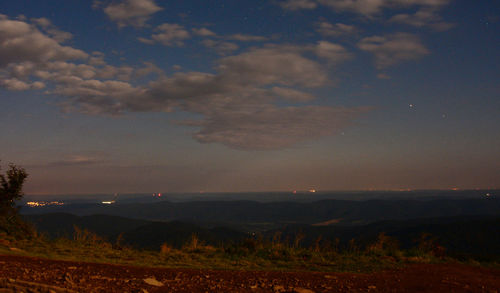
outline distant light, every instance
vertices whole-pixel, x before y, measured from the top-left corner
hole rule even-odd
[[[163,195],[160,193],[158,193],[158,197],[161,197]]]
[[[489,193],[484,194],[487,196],[485,197],[490,197],[492,195]]]
[[[116,201],[103,201],[100,203],[104,204],[108,204],[106,205],[112,204],[116,203],[114,202]]]
[[[316,193],[316,190],[314,189],[310,189],[309,192],[312,193]]]
[[[57,205],[55,206],[64,205],[64,202],[54,201],[50,202],[42,201],[39,202],[35,201],[29,201],[31,202],[27,202],[26,204],[31,207],[37,207],[50,206]]]
[[[295,190],[294,189],[292,193],[295,194],[298,192]]]

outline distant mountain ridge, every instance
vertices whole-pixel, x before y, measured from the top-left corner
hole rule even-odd
[[[266,203],[251,201],[209,201],[187,202],[169,202],[121,204],[104,205],[100,204],[74,204],[59,206],[35,207],[22,207],[22,214],[35,214],[61,212],[82,216],[99,214],[154,221],[179,221],[196,223],[208,227],[224,225],[261,225],[271,224],[275,227],[286,224],[316,224],[330,221],[336,225],[359,225],[386,220],[397,220],[475,215],[500,215],[500,198],[482,198],[480,199],[440,199],[423,201],[419,200],[376,200],[358,201],[336,200],[324,200],[313,202],[276,202]]]

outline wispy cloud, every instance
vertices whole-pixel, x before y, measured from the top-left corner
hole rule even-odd
[[[315,9],[317,6],[317,2],[313,0],[288,0],[280,2],[280,4],[284,9],[291,10],[311,9]]]
[[[320,5],[328,7],[337,12],[349,12],[363,15],[369,17],[379,13],[385,9],[395,9],[419,6],[420,7],[434,8],[437,9],[449,4],[452,0],[285,0],[278,3],[285,9],[291,10],[310,9],[314,9]]]
[[[210,30],[206,28],[202,27],[203,28],[193,28],[192,30],[193,34],[194,34],[198,36],[207,37],[216,36],[217,34]]]
[[[216,40],[208,39],[206,39],[201,42],[203,46],[210,48],[214,50],[220,55],[227,55],[239,49],[239,46],[235,43]]]
[[[413,14],[397,14],[390,18],[389,22],[398,23],[404,24],[416,27],[428,27],[436,31],[445,31],[450,29],[454,27],[454,24],[443,21],[442,17],[438,15],[435,9],[425,8],[420,9]]]
[[[93,165],[98,164],[103,162],[93,157],[84,156],[80,155],[74,155],[76,156],[71,156],[65,159],[51,162],[48,163],[44,166],[57,167],[78,166]]]
[[[354,56],[349,52],[342,46],[338,44],[333,43],[326,41],[319,41],[317,45],[314,49],[314,51],[318,57],[325,59],[328,63],[333,65],[338,64],[347,60],[348,60]]]
[[[316,31],[320,33],[322,35],[328,37],[337,37],[345,35],[354,35],[358,33],[358,29],[353,25],[349,25],[341,23],[337,23],[333,24],[325,21],[321,21],[316,24]]]
[[[424,46],[418,37],[412,34],[404,33],[398,33],[382,36],[375,36],[363,38],[358,44],[358,47],[362,50],[372,53],[375,59],[375,64],[378,69],[383,69],[400,63],[406,61],[419,59],[421,57],[430,53],[428,49]]]
[[[189,39],[191,36],[188,30],[186,30],[183,26],[178,24],[165,23],[160,25],[154,29],[155,33],[151,35],[151,39],[139,38],[139,41],[149,44],[160,43],[166,46],[184,46],[184,40]]]
[[[36,24],[40,27],[50,36],[55,40],[60,43],[64,42],[73,38],[73,36],[71,33],[63,31],[59,29],[54,25],[52,23],[49,19],[45,18],[34,18],[33,17],[32,22]]]
[[[225,37],[226,39],[244,42],[260,42],[268,40],[268,38],[266,37],[253,35],[239,34],[234,34]]]
[[[272,105],[261,105],[255,109],[249,109],[249,111],[231,111],[219,112],[215,115],[193,125],[202,126],[201,130],[194,134],[194,138],[203,143],[220,143],[232,148],[246,150],[265,150],[278,149],[290,147],[300,142],[312,140],[335,134],[348,125],[359,115],[369,110],[369,108],[353,108],[318,106],[292,107],[279,107]]]

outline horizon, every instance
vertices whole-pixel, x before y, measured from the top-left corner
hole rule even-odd
[[[126,193],[108,193],[74,194],[65,193],[57,194],[24,194],[22,201],[25,202],[32,201],[61,200],[100,200],[112,197],[118,202],[125,197],[126,200],[137,199],[154,198],[161,201],[178,200],[209,199],[215,200],[221,197],[234,196],[231,200],[249,200],[249,196],[253,199],[274,200],[273,196],[285,196],[291,200],[299,198],[321,198],[334,199],[335,196],[340,196],[344,200],[350,200],[345,196],[352,195],[354,200],[364,199],[371,199],[375,195],[381,195],[381,193],[387,193],[383,195],[396,195],[404,197],[406,195],[416,195],[421,192],[422,198],[426,198],[427,193],[438,192],[443,192],[447,195],[441,194],[438,196],[452,196],[457,195],[464,196],[464,193],[476,192],[481,192],[480,196],[495,197],[500,192],[500,188],[480,189],[459,189],[453,188],[451,189],[433,189],[411,190],[406,189],[390,190],[314,190],[262,191],[255,192],[251,191],[229,192],[158,192]],[[474,196],[468,193],[467,196]]]
[[[296,190],[334,192],[421,190],[500,190],[500,86],[500,3],[494,1],[434,0],[327,1],[321,0],[197,1],[124,0],[84,1],[61,4],[54,0],[33,1],[19,0],[0,4],[0,163],[2,173],[10,162],[25,168],[29,175],[24,192],[33,196],[56,195],[166,193],[207,193],[289,192]]]

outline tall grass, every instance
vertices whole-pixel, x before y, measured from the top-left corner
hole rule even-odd
[[[157,251],[133,249],[122,244],[120,238],[113,245],[92,232],[75,226],[72,238],[60,238],[52,241],[41,235],[37,235],[29,239],[20,240],[6,235],[0,235],[0,253],[19,254],[66,260],[82,260],[92,262],[112,263],[159,267],[177,267],[248,270],[302,270],[325,271],[370,271],[397,266],[413,262],[434,262],[451,261],[444,254],[445,250],[429,235],[423,235],[417,239],[413,248],[406,250],[401,250],[396,240],[382,232],[374,242],[364,246],[359,244],[352,238],[347,247],[339,248],[339,240],[329,241],[318,238],[308,246],[302,245],[303,235],[299,234],[292,240],[283,238],[279,232],[269,239],[258,236],[231,243],[224,243],[218,246],[205,245],[195,233],[181,248],[174,248],[165,242]],[[15,246],[17,250],[10,249]]]

